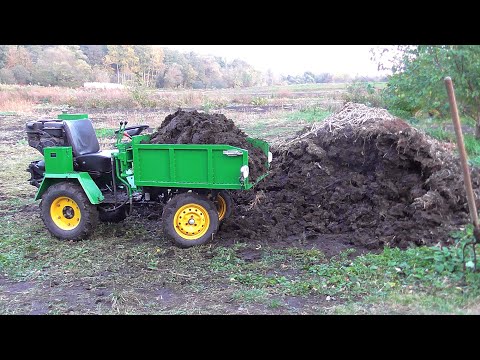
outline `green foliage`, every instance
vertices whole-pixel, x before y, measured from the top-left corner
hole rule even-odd
[[[7,61],[8,47],[8,45],[0,45],[0,68],[4,67]]]
[[[464,134],[464,142],[467,153],[470,157],[480,156],[480,140],[477,140],[473,135],[469,134]]]
[[[87,59],[87,61],[91,66],[98,65],[102,65],[103,63],[104,58],[107,54],[108,50],[106,45],[80,45],[80,48],[85,55]]]
[[[258,96],[259,97],[254,97],[251,102],[252,105],[257,106],[264,106],[268,104],[268,100],[267,98]]]
[[[390,67],[393,74],[388,80],[388,84],[383,93],[384,100],[389,109],[396,109],[405,111],[412,115],[419,111],[436,112],[441,116],[447,116],[449,112],[448,100],[443,79],[450,75],[454,84],[459,110],[461,114],[480,120],[480,79],[478,75],[480,71],[480,47],[471,45],[438,45],[434,46],[420,45],[418,46],[399,46],[398,53]]]
[[[210,111],[210,110],[215,108],[215,103],[209,99],[206,99],[202,104],[201,108],[204,112],[208,114]]]
[[[114,133],[116,129],[102,128],[100,129],[96,129],[95,131],[98,138],[113,138],[115,135],[115,133]]]
[[[152,99],[149,95],[150,90],[145,86],[134,84],[136,85],[129,86],[128,88],[131,95],[133,99],[140,107],[149,108],[153,108],[157,105],[154,99]]]
[[[384,248],[380,254],[369,253],[352,259],[353,248],[327,260],[322,253],[315,249],[309,250],[294,248],[265,251],[258,262],[245,262],[237,253],[235,248],[215,248],[215,255],[211,261],[210,268],[221,275],[223,273],[227,275],[230,282],[240,286],[239,295],[244,301],[265,293],[259,290],[267,291],[271,294],[302,296],[314,294],[348,299],[368,295],[379,298],[410,289],[445,296],[460,286],[466,296],[477,296],[480,292],[480,274],[469,270],[464,274],[461,245],[472,238],[471,227],[464,231],[453,233],[457,244],[447,247],[417,247],[404,250],[397,248]],[[473,256],[472,249],[466,249],[466,265],[471,267]],[[298,269],[294,276],[287,273],[277,273],[271,269]]]
[[[69,46],[52,47],[45,48],[40,54],[33,73],[33,82],[37,83],[44,86],[52,85],[65,86],[70,86],[74,87],[83,85],[83,82],[90,80],[91,70],[90,65],[84,60],[84,56],[79,49]]]
[[[380,89],[376,88],[374,84],[367,82],[356,81],[346,87],[346,92],[343,96],[345,101],[366,104],[364,105],[375,107],[384,107],[384,103],[382,99]]]
[[[15,78],[14,74],[11,69],[6,68],[2,68],[1,70],[0,68],[0,84],[15,84],[16,81]]]
[[[480,140],[477,140],[474,135],[470,134],[464,134],[464,141],[465,149],[467,153],[469,160],[470,164],[476,166],[480,166]],[[429,135],[441,141],[456,143],[456,137],[454,133],[443,129],[440,124],[434,127],[425,127],[425,124],[419,124],[419,127],[424,128],[425,132]]]
[[[464,276],[476,277],[479,273],[473,273],[467,270],[467,274],[463,273],[464,265],[466,269],[471,269],[475,267],[475,258],[472,245],[468,245],[465,247],[466,244],[473,242],[474,238],[473,233],[473,227],[470,223],[463,231],[457,231],[452,234],[452,236],[455,240],[455,246],[453,247],[439,249],[435,255],[436,265],[436,270],[440,272],[445,270],[452,273],[460,273]],[[465,253],[463,253],[463,248],[465,248]]]
[[[287,119],[291,120],[296,121],[302,120],[311,123],[321,121],[332,113],[320,107],[316,106],[310,106],[297,111],[293,112],[287,115]]]
[[[233,299],[237,301],[254,302],[264,302],[266,299],[267,294],[265,290],[261,289],[249,289],[245,290],[240,290],[234,293],[232,297]]]
[[[455,139],[455,135],[451,132],[445,130],[440,127],[435,127],[437,128],[429,128],[425,129],[425,132],[429,135],[441,141],[450,142],[454,141]]]
[[[28,69],[24,66],[19,64],[11,68],[11,70],[15,78],[15,82],[18,84],[25,85],[31,83],[33,79],[30,70]]]

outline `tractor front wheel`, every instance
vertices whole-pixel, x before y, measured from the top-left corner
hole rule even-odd
[[[79,240],[88,237],[92,232],[98,221],[99,216],[97,208],[91,204],[83,190],[78,184],[67,182],[60,182],[49,187],[43,195],[40,205],[40,215],[45,225],[51,234],[62,240]]]
[[[212,239],[218,229],[219,223],[218,213],[214,203],[205,196],[190,192],[177,195],[168,202],[164,207],[162,216],[164,233],[168,237],[172,239],[177,246],[184,248],[203,244]]]

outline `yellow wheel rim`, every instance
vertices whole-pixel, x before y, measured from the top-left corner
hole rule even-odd
[[[225,199],[220,195],[218,195],[217,198],[217,209],[220,221],[224,219],[227,209],[227,205]]]
[[[50,209],[50,215],[52,219],[56,226],[63,230],[72,230],[76,228],[79,224],[81,219],[81,212],[77,203],[72,199],[68,197],[63,196],[55,199],[52,203]]]
[[[192,203],[180,207],[176,212],[173,220],[173,224],[176,232],[183,238],[187,240],[195,240],[203,236],[208,231],[210,223],[209,215],[205,208],[198,204]]]

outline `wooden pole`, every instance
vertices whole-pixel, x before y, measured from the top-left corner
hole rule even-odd
[[[469,209],[470,217],[474,228],[478,231],[479,226],[478,219],[478,215],[471,180],[464,143],[463,135],[460,122],[452,80],[449,76],[444,79],[448,95],[452,119],[456,135],[458,149],[459,151],[464,181]]]

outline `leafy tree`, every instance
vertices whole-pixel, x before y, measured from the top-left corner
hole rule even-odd
[[[136,54],[134,46],[130,45],[107,45],[108,52],[104,59],[105,65],[113,66],[116,72],[117,76],[117,83],[124,83],[128,80],[131,80],[135,74],[139,73],[140,67],[139,69],[140,60]]]
[[[139,59],[138,66],[139,72],[137,75],[141,83],[147,87],[153,85],[156,78],[160,72],[164,70],[165,67],[163,63],[164,53],[162,48],[145,45],[138,45],[134,46],[135,54]]]
[[[389,52],[388,48],[373,51],[373,59],[379,63],[379,68],[389,68],[393,75],[389,78],[387,87],[384,92],[384,97],[387,105],[390,109],[407,111],[413,114],[420,110],[431,112],[435,110],[444,115],[448,115],[448,100],[443,79],[449,75],[454,83],[459,112],[476,120],[476,138],[480,140],[480,46],[472,45],[420,45],[418,46],[400,46],[396,48],[396,55],[387,63],[385,59]]]
[[[103,61],[105,56],[107,55],[108,51],[107,45],[80,45],[80,48],[87,58],[86,62],[92,66],[99,65],[103,65]]]
[[[102,82],[106,83],[110,82],[112,74],[113,74],[113,69],[109,67],[106,67],[102,65],[95,65],[93,66],[92,67],[92,80],[96,82]]]
[[[309,71],[305,72],[304,73],[303,78],[305,83],[315,83],[315,74]]]
[[[22,65],[16,65],[10,69],[14,75],[15,81],[18,85],[19,84],[23,85],[30,84],[33,80],[31,71],[29,69]]]
[[[176,88],[180,86],[183,82],[182,66],[176,63],[173,63],[167,68],[164,79],[165,83],[165,87],[174,88]]]
[[[328,83],[332,82],[333,78],[333,75],[329,73],[321,73],[316,75],[315,76],[315,82],[318,83]]]
[[[193,82],[196,78],[198,74],[196,70],[193,68],[191,64],[187,64],[182,70],[183,74],[183,78],[184,78],[183,82],[183,86],[186,88],[192,87],[192,84]]]
[[[107,54],[104,59],[104,64],[107,65],[114,67],[117,77],[117,83],[120,83],[120,73],[121,75],[120,69],[120,65],[122,53],[122,47],[119,45],[107,45]]]
[[[271,69],[268,69],[265,77],[267,85],[270,86],[274,84],[275,82],[275,77]]]
[[[80,86],[86,81],[90,79],[91,73],[91,67],[84,59],[85,57],[78,48],[70,46],[52,46],[44,49],[39,55],[33,74],[33,82],[46,86],[50,85],[67,86]]]
[[[40,55],[44,49],[52,47],[53,46],[47,45],[23,45],[23,47],[25,47],[29,53],[32,61],[34,63],[36,63]]]
[[[1,70],[0,68],[0,83],[3,84],[15,84],[15,77],[11,69],[6,68],[2,68]]]
[[[138,59],[138,64],[139,72],[138,76],[140,81],[142,85],[148,86],[149,80],[148,75],[152,60],[151,59],[152,56],[151,47],[146,45],[135,45],[134,48],[135,54]]]
[[[5,67],[12,68],[18,65],[20,65],[27,69],[31,70],[33,66],[30,54],[26,47],[22,46],[13,46],[8,50]]]
[[[185,53],[170,49],[144,45],[0,45],[0,57],[1,81],[8,83],[27,84],[32,82],[43,85],[78,86],[85,81],[98,81],[102,82],[113,81],[123,83],[134,80],[146,86],[168,87],[205,88],[243,87],[257,85],[264,81],[261,73],[245,62],[237,59],[231,62],[224,58],[216,56],[202,56],[193,52]],[[273,74],[270,74],[270,82],[274,82]]]
[[[2,68],[5,66],[7,59],[8,49],[8,45],[0,45],[0,68]]]
[[[249,64],[244,61],[239,59],[234,59],[228,66],[228,70],[226,75],[227,87],[244,87],[253,86],[259,84],[261,81],[260,73],[253,69]]]

